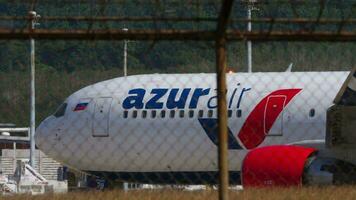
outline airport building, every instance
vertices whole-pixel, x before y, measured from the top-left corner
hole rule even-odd
[[[30,158],[30,149],[29,128],[17,128],[12,124],[0,124],[0,171],[1,177],[7,180],[12,180],[21,179],[15,176],[19,176],[16,172],[19,166],[19,163],[28,163]],[[35,157],[35,163],[33,167],[35,175],[39,175],[45,180],[47,184],[53,186],[51,189],[55,192],[65,192],[68,190],[67,173],[66,167],[62,165],[46,155],[42,152],[40,150],[36,149],[34,153]],[[5,182],[2,182],[2,190],[4,188]]]

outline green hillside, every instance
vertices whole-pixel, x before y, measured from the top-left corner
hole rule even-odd
[[[110,56],[106,55],[106,49],[101,53],[92,47],[92,52],[84,55],[75,54],[70,51],[55,50],[57,42],[40,42],[37,46],[37,77],[36,81],[37,87],[37,122],[39,122],[54,111],[57,106],[69,95],[75,91],[89,84],[115,77],[122,76],[122,51],[119,47],[121,42],[116,42],[117,49],[111,48]],[[254,45],[253,63],[254,71],[284,71],[290,63],[294,63],[293,71],[343,70],[349,70],[356,65],[356,58],[354,54],[356,50],[356,45],[352,43],[268,43]],[[2,62],[0,76],[0,122],[11,122],[21,125],[27,125],[29,120],[29,57],[25,42],[17,42],[22,47],[16,50],[10,48],[7,52],[2,51]],[[159,59],[148,63],[141,63],[132,50],[128,59],[128,75],[138,74],[161,73],[184,73],[215,72],[214,53],[211,47],[202,48],[202,47],[171,50],[165,50],[164,46],[169,46],[168,42],[161,45],[157,43],[154,51],[147,48],[149,55],[147,59]],[[230,67],[237,72],[246,72],[245,56],[245,48],[243,43],[230,43],[228,58]],[[51,44],[52,50],[43,47]],[[1,45],[7,45],[4,41]],[[170,46],[175,46],[174,42]],[[183,46],[189,44],[179,44]],[[107,42],[105,45],[110,46]]]

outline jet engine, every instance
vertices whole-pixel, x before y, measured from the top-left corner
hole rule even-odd
[[[356,168],[353,164],[333,158],[327,158],[317,157],[317,149],[298,146],[288,145],[281,145],[277,146],[270,146],[258,148],[250,151],[246,156],[243,162],[241,174],[242,176],[242,184],[244,187],[277,186],[290,186],[311,185],[345,184],[356,183]]]

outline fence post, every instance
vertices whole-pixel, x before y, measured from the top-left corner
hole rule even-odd
[[[229,182],[228,163],[227,155],[228,153],[227,145],[228,141],[227,131],[227,106],[226,93],[227,89],[226,84],[226,38],[219,38],[216,42],[216,49],[217,75],[218,111],[218,119],[219,141],[218,149],[219,171],[219,200],[228,200],[228,186]]]
[[[226,53],[226,30],[228,25],[228,21],[230,17],[233,3],[233,0],[224,0],[220,12],[217,26],[216,35],[216,65],[217,83],[218,105],[218,130],[219,134],[218,149],[219,173],[219,200],[228,200],[229,173],[228,164],[228,148],[227,111],[227,104],[226,95],[227,91],[226,80],[226,70],[227,66]]]

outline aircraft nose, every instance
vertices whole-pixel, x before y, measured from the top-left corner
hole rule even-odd
[[[36,129],[35,136],[35,143],[38,148],[40,148],[41,145],[39,144],[42,144],[43,137],[43,133],[42,122],[39,127]]]
[[[35,135],[35,142],[37,147],[41,150],[45,152],[50,144],[50,140],[51,124],[51,117],[50,117],[46,119],[37,127]]]

